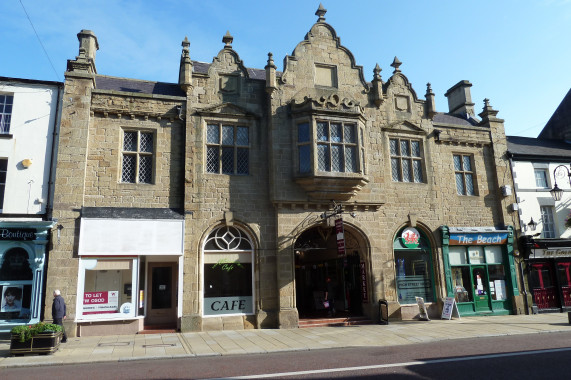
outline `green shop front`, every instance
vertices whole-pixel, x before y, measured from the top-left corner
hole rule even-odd
[[[454,227],[442,226],[442,247],[447,297],[454,297],[461,316],[478,315],[504,315],[512,313],[514,296],[519,295],[513,254],[514,236],[511,225],[504,230],[500,230],[493,227]]]

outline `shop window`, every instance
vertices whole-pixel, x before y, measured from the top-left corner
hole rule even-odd
[[[1,258],[0,277],[0,293],[2,297],[0,304],[0,319],[5,320],[26,319],[30,319],[31,299],[32,291],[33,273],[30,267],[28,252],[22,248],[12,248],[5,253]]]
[[[144,183],[148,184],[152,183],[153,169],[154,135],[152,132],[131,131],[124,131],[123,138],[122,161],[122,172],[121,181],[127,183]]]
[[[475,294],[489,294],[492,300],[502,301],[507,299],[506,280],[506,276],[503,261],[503,252],[501,246],[450,246],[448,256],[451,269],[451,278],[453,291],[457,302],[473,302]],[[480,275],[480,282],[470,273],[474,265],[483,266],[482,268],[474,268]]]
[[[422,183],[423,181],[421,143],[417,140],[401,139],[389,139],[392,179],[394,182],[411,182]]]
[[[424,234],[412,228],[407,228],[400,232],[394,242],[395,272],[396,270],[396,284],[399,304],[409,304],[416,303],[416,297],[421,297],[427,302],[433,302],[434,298],[433,277],[431,251],[428,241]],[[418,245],[410,244],[410,238],[408,238],[407,231],[411,231],[412,234],[418,236]]]
[[[253,314],[253,244],[243,231],[234,227],[223,226],[215,229],[209,234],[204,247],[204,315]]]
[[[137,259],[128,259],[91,258],[80,260],[78,303],[78,319],[97,319],[114,318],[135,317],[135,292],[136,287],[131,284],[136,283]]]
[[[475,195],[474,179],[474,175],[472,165],[472,159],[470,155],[453,155],[454,166],[456,183],[457,193],[459,195]]]
[[[249,127],[243,126],[211,123],[207,125],[207,134],[206,138],[207,142],[206,153],[206,172],[211,173],[237,175],[245,175],[249,174],[249,140]]]
[[[12,114],[13,100],[13,95],[4,94],[0,94],[0,134],[8,134],[10,131],[11,118]]]

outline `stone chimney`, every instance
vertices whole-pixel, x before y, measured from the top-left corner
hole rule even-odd
[[[475,116],[474,104],[471,98],[470,88],[472,85],[468,80],[462,80],[455,85],[446,92],[445,95],[448,99],[449,113],[459,115],[466,117],[468,115]]]
[[[68,60],[68,71],[73,71],[91,73],[97,73],[95,63],[96,51],[99,50],[98,40],[94,33],[90,30],[81,30],[77,35],[79,42],[79,53],[75,60]]]

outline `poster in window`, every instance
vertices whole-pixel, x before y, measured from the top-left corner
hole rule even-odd
[[[4,286],[3,291],[0,312],[20,312],[22,308],[22,301],[23,285],[18,285],[16,286]]]
[[[119,308],[118,301],[119,295],[119,291],[102,291],[100,292],[84,292],[83,313],[84,315],[93,314],[98,314],[117,313]]]

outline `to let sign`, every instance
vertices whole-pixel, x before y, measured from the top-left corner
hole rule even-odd
[[[84,315],[95,314],[118,313],[118,305],[119,291],[103,291],[101,292],[84,292],[83,313]]]

